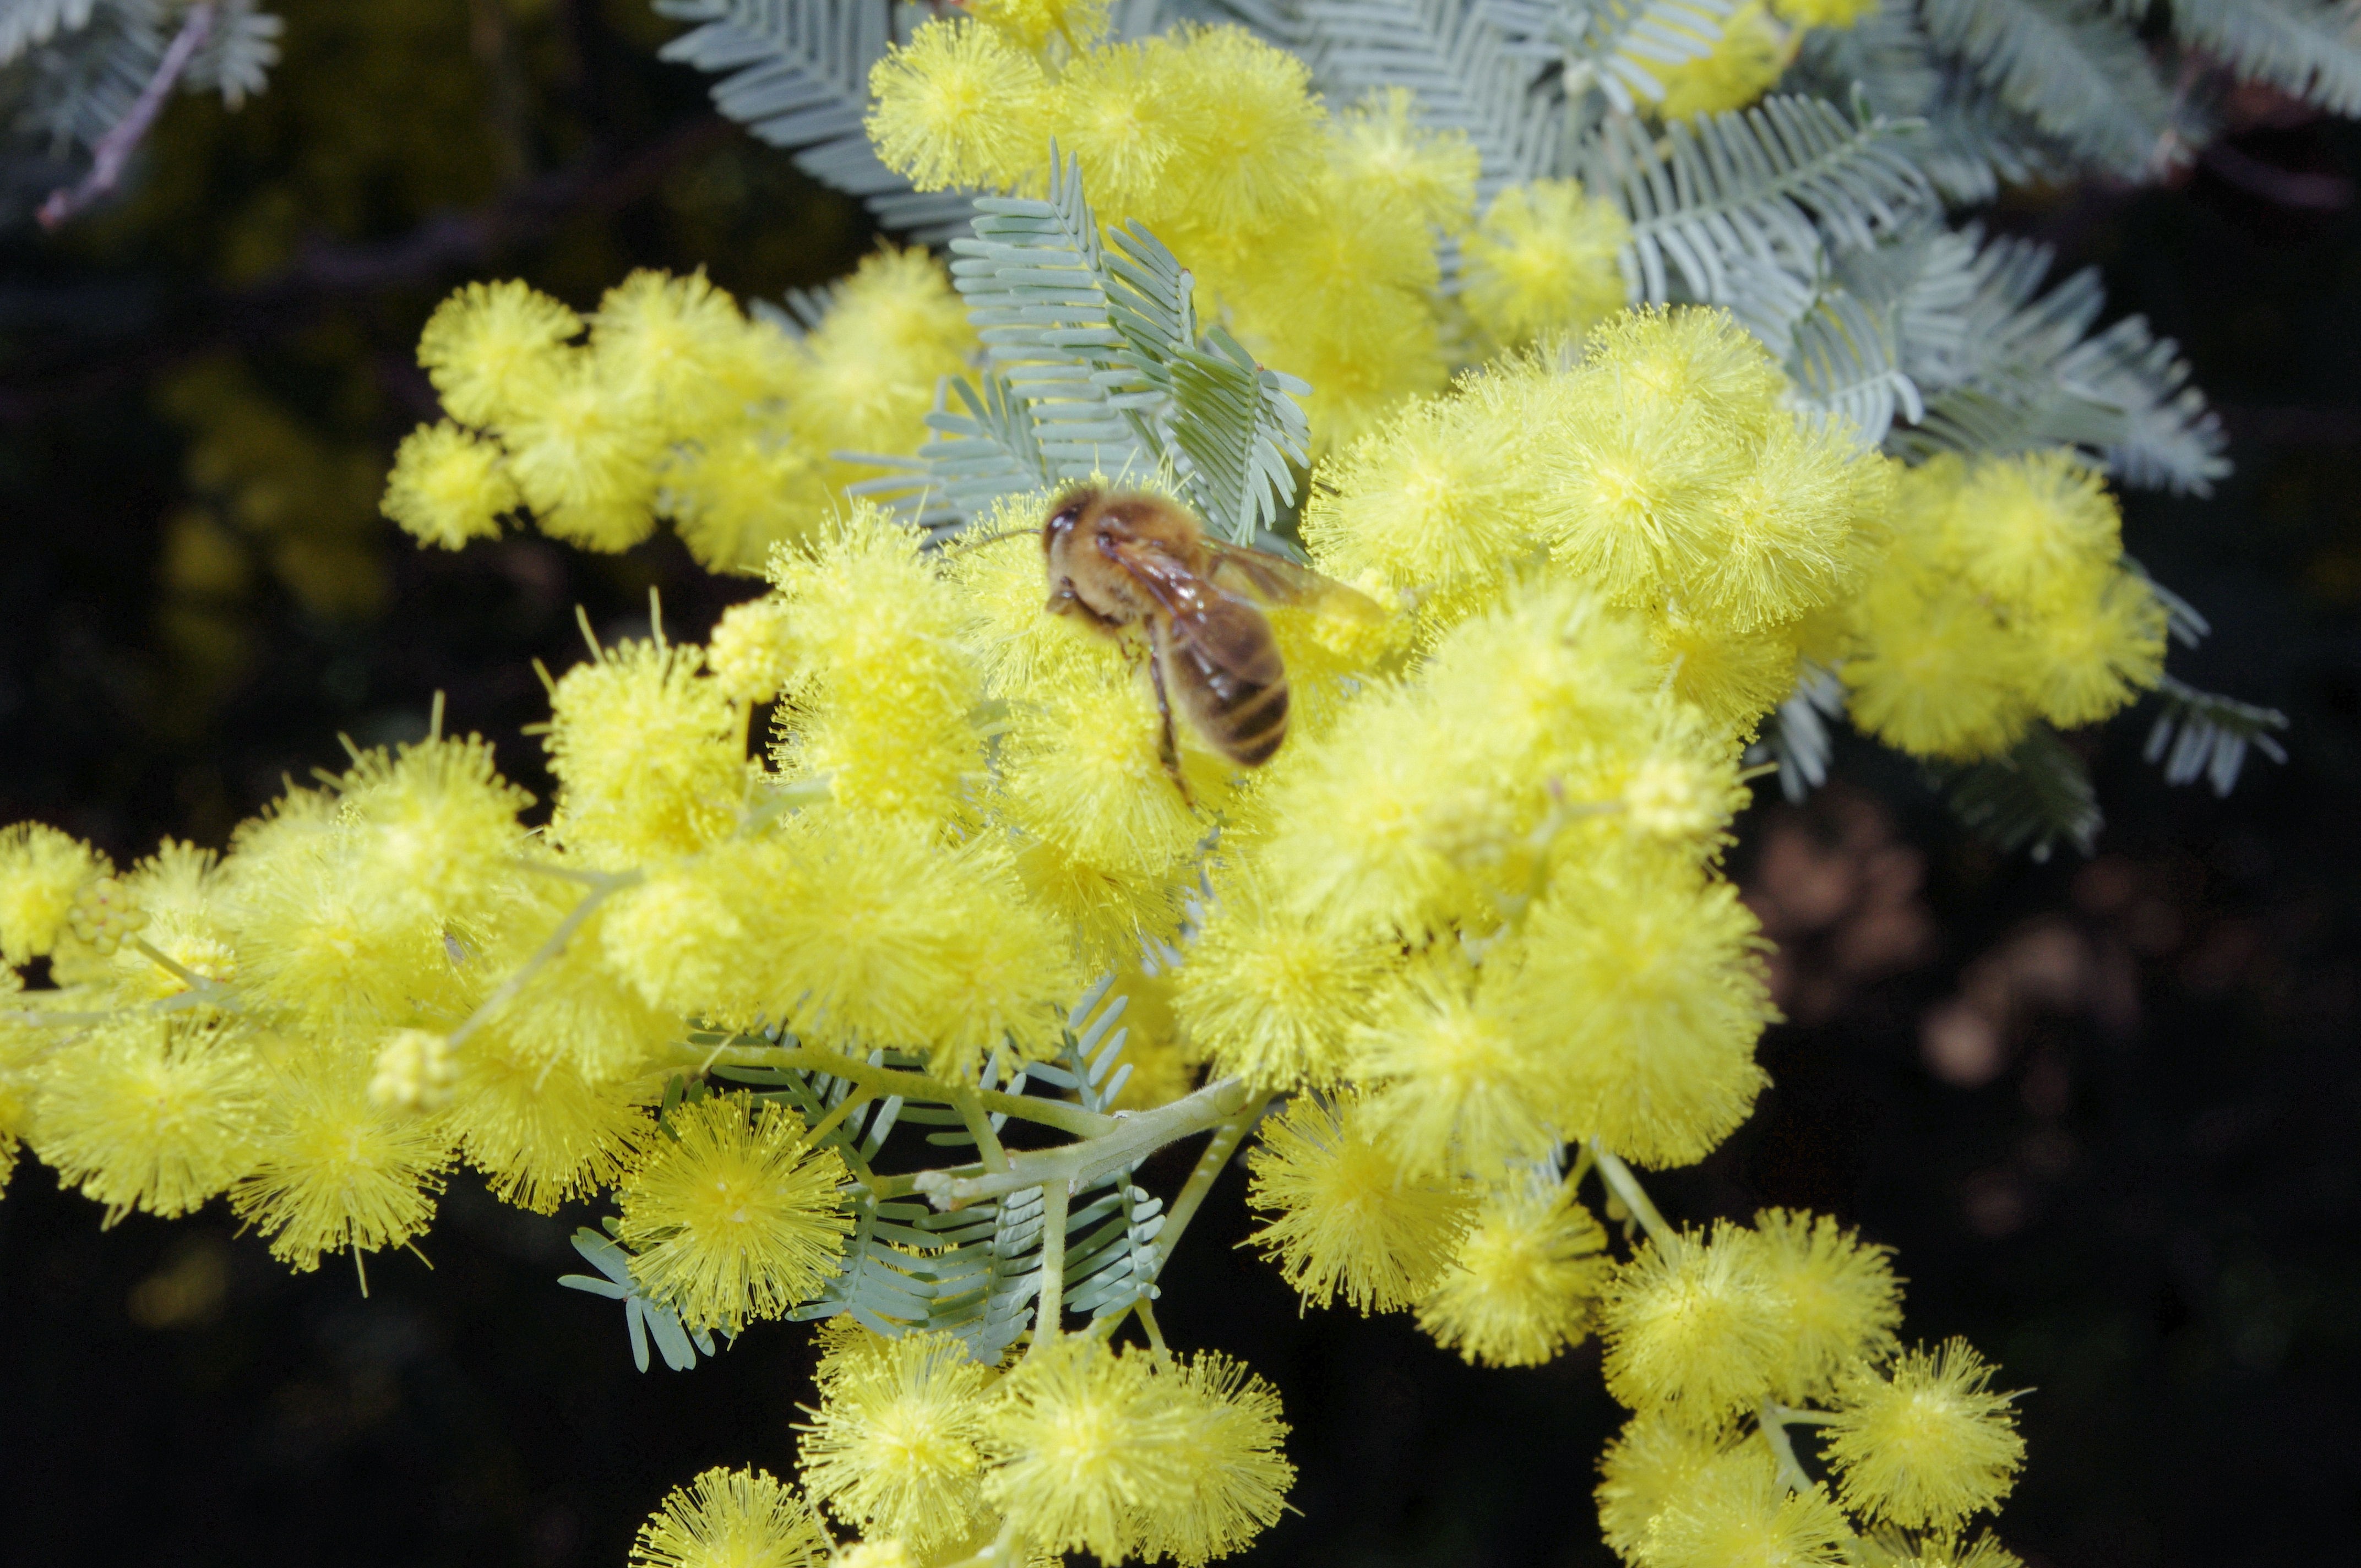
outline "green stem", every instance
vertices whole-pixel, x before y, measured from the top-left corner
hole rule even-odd
[[[927,1171],[914,1177],[911,1190],[926,1196],[939,1210],[950,1211],[978,1200],[1054,1182],[1082,1189],[1177,1140],[1213,1127],[1238,1114],[1246,1098],[1244,1084],[1235,1078],[1218,1080],[1180,1100],[1148,1112],[1099,1119],[1107,1130],[1074,1144],[1049,1150],[1021,1152],[1008,1157],[1007,1170],[967,1176],[956,1171]],[[1003,1097],[1023,1105],[1021,1097]],[[989,1106],[994,1096],[983,1095]]]
[[[1060,1332],[1069,1192],[1065,1182],[1054,1180],[1043,1184],[1043,1233],[1041,1273],[1033,1344],[1027,1353],[1028,1358],[1044,1345],[1055,1340]]]
[[[1588,1141],[1588,1147],[1609,1189],[1620,1200],[1661,1251],[1676,1244],[1678,1237],[1640,1186],[1631,1170],[1620,1159],[1603,1148],[1595,1137]]]
[[[1156,1243],[1158,1276],[1174,1253],[1180,1237],[1246,1135],[1258,1121],[1273,1097],[1266,1094],[1254,1098],[1217,1126],[1169,1212]],[[1140,1309],[1147,1312],[1145,1297]]]
[[[1009,1169],[1009,1159],[973,1088],[962,1083],[956,1086],[953,1102],[979,1149],[984,1170],[988,1172],[1004,1172]]]
[[[818,1122],[812,1124],[807,1136],[807,1143],[816,1147],[826,1135],[849,1116],[875,1098],[873,1091],[864,1088],[857,1088]]]
[[[1776,1459],[1779,1482],[1793,1492],[1811,1491],[1813,1484],[1802,1468],[1785,1430],[1781,1412],[1784,1408],[1766,1399],[1759,1410],[1759,1428]]]
[[[924,1073],[873,1065],[866,1060],[828,1050],[804,1047],[732,1045],[687,1052],[701,1065],[713,1062],[816,1071],[854,1081],[881,1093],[929,1103],[956,1104],[960,1086]],[[977,1089],[971,1091],[983,1109],[1037,1122],[1086,1139],[1101,1136],[1123,1124],[1123,1119],[1094,1113],[1067,1102]],[[1038,1185],[1039,1177],[1018,1186]]]
[[[190,970],[152,945],[143,938],[133,937],[130,944],[140,953],[183,982],[190,992],[204,996],[213,1005],[230,1006],[227,997],[212,994],[223,991],[218,983]]]
[[[1155,1353],[1160,1358],[1169,1358],[1170,1354],[1149,1301],[1144,1295],[1134,1302],[1134,1309]]]
[[[620,873],[582,873],[543,866],[534,867],[573,880],[590,880],[589,890],[526,962],[510,974],[447,1037],[446,1045],[454,1049],[516,995],[537,971],[558,955],[607,896],[642,882],[644,874],[636,871]]]

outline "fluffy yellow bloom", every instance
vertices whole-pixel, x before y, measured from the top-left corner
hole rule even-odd
[[[739,389],[712,372],[746,328],[732,296],[716,288],[699,272],[683,277],[641,269],[606,293],[591,323],[590,345],[623,400],[640,420],[668,432],[692,434],[738,412]]]
[[[1141,1517],[1143,1557],[1170,1556],[1184,1568],[1195,1568],[1242,1549],[1278,1519],[1296,1471],[1279,1451],[1288,1428],[1276,1390],[1240,1364],[1214,1352],[1158,1367],[1153,1382],[1179,1416],[1168,1442],[1185,1484],[1176,1499],[1150,1501]]]
[[[1156,202],[1163,175],[1182,149],[1187,129],[1183,105],[1175,100],[1164,66],[1170,55],[1146,40],[1095,48],[1075,57],[1060,73],[1053,112],[1056,139],[1061,153],[1080,160],[1086,190],[1095,208],[1104,216],[1131,215]]]
[[[587,549],[610,553],[628,549],[653,531],[657,462],[664,444],[664,431],[644,418],[637,391],[606,356],[568,348],[528,401],[521,401],[498,428],[510,455],[508,469],[544,532]]]
[[[1323,110],[1310,90],[1310,70],[1299,57],[1237,27],[1183,25],[1153,43],[1184,132],[1163,197],[1167,212],[1222,232],[1248,233],[1266,227],[1290,211],[1310,190],[1322,166]],[[1153,227],[1164,213],[1139,214]]]
[[[1957,583],[1904,570],[1878,576],[1857,601],[1852,615],[1861,651],[1839,670],[1850,693],[1849,710],[1855,722],[1887,743],[1916,756],[1967,762],[2004,752],[2023,735],[2031,714],[2025,697],[2024,649],[1983,600]]]
[[[417,1113],[439,1110],[448,1103],[458,1079],[458,1069],[445,1036],[427,1030],[403,1029],[395,1031],[376,1052],[367,1094],[373,1105]]]
[[[67,923],[71,939],[61,938],[51,960],[51,980],[61,985],[93,984],[124,1005],[159,1002],[189,991],[192,977],[228,983],[239,974],[238,948],[223,906],[223,879],[216,855],[169,839],[126,878],[103,877],[81,886]]]
[[[1803,27],[1849,28],[1877,10],[1877,0],[1771,0],[1771,9],[1782,18]]]
[[[299,1062],[273,1086],[256,1146],[259,1157],[254,1169],[232,1192],[233,1209],[270,1240],[272,1255],[301,1273],[315,1269],[324,1252],[349,1248],[357,1254],[400,1245],[424,1231],[431,1223],[452,1148],[448,1129],[439,1120],[377,1104],[369,1094],[370,1059],[331,1046]]]
[[[1743,1120],[1766,1079],[1752,1058],[1753,1044],[1772,1013],[1761,967],[1759,927],[1730,885],[1609,874],[1580,878],[1562,872],[1561,883],[1528,918],[1516,973],[1504,983],[1503,1003],[1526,1038],[1556,1043],[1551,1066],[1569,1131],[1588,1133],[1627,1157],[1652,1166],[1687,1164],[1703,1157]]]
[[[1334,1107],[1308,1094],[1291,1101],[1282,1113],[1265,1124],[1260,1142],[1250,1156],[1249,1203],[1278,1214],[1255,1237],[1266,1254],[1278,1258],[1283,1276],[1309,1302],[1327,1307],[1339,1293],[1359,1311],[1391,1310],[1411,1305],[1431,1289],[1467,1225],[1467,1195],[1453,1186],[1413,1183],[1368,1135],[1350,1101]]]
[[[1739,325],[1725,310],[1687,307],[1650,307],[1625,313],[1597,328],[1585,342],[1586,367],[1612,384],[1619,400],[1682,408],[1728,433],[1761,437],[1787,390],[1786,378],[1759,338]]]
[[[1651,64],[1664,91],[1655,111],[1665,121],[1738,109],[1753,103],[1776,82],[1787,62],[1780,37],[1759,5],[1745,5],[1723,20],[1719,35],[1707,54],[1669,65]]]
[[[2135,573],[2112,569],[2047,586],[2038,604],[2017,623],[2026,643],[2029,701],[2049,722],[2066,729],[2102,721],[2157,685],[2162,676],[2167,641],[2167,614],[2147,579]]]
[[[746,787],[742,720],[718,683],[698,674],[700,650],[658,640],[624,641],[570,669],[554,686],[546,740],[550,770],[563,785],[550,830],[555,841],[599,864],[626,867],[703,848],[733,827]]]
[[[1735,1234],[1734,1243],[1750,1249],[1750,1266],[1777,1299],[1782,1323],[1782,1349],[1774,1368],[1773,1395],[1784,1403],[1799,1406],[1820,1398],[1842,1369],[1856,1362],[1882,1361],[1895,1346],[1894,1332],[1902,1318],[1899,1286],[1892,1272],[1889,1249],[1863,1243],[1828,1216],[1773,1209],[1758,1213],[1752,1232]]]
[[[31,1142],[41,1158],[57,1169],[60,1180],[105,1206],[108,1226],[134,1209],[170,1217],[192,1212],[253,1168],[266,1086],[255,1054],[245,1041],[184,1021],[133,1015],[102,1029],[91,1039],[52,1058],[39,1089]]]
[[[516,997],[495,1015],[507,1052],[539,1064],[569,1062],[594,1084],[619,1084],[642,1070],[652,1054],[679,1039],[681,1017],[651,1007],[631,981],[606,961],[603,938],[606,907],[596,908],[553,957],[536,959],[588,894],[578,884],[538,874],[519,883],[505,921],[488,931],[466,967],[487,976],[504,975],[534,961],[540,962]]]
[[[226,922],[237,930],[238,977],[260,998],[339,1037],[361,1036],[411,1020],[423,1000],[450,1001],[459,979],[445,933],[385,889],[367,883],[357,872],[367,846],[353,827],[326,817],[322,807],[304,806],[281,817],[278,830],[256,837],[225,866]]]
[[[922,1564],[912,1555],[909,1548],[899,1540],[888,1538],[877,1541],[863,1541],[840,1547],[830,1561],[832,1568],[922,1568]]]
[[[1718,1221],[1708,1239],[1691,1234],[1646,1245],[1612,1277],[1601,1314],[1607,1387],[1624,1404],[1642,1413],[1656,1409],[1697,1430],[1710,1430],[1759,1401],[1769,1392],[1783,1349],[1782,1300],[1763,1279],[1742,1232]]]
[[[698,562],[712,570],[752,575],[763,571],[774,548],[807,539],[834,508],[821,448],[750,421],[733,421],[699,433],[696,440],[675,450],[664,463],[663,500],[682,540]]]
[[[1599,1463],[1602,1479],[1595,1492],[1604,1541],[1628,1561],[1637,1558],[1651,1524],[1675,1499],[1686,1495],[1698,1475],[1730,1449],[1730,1440],[1722,1433],[1700,1431],[1655,1412],[1635,1415],[1604,1451]]]
[[[1405,87],[1372,89],[1361,101],[1337,113],[1330,125],[1330,169],[1341,185],[1386,201],[1450,235],[1465,231],[1471,220],[1480,159],[1463,130],[1432,131],[1417,124],[1414,94]]]
[[[642,1163],[618,1185],[621,1243],[634,1253],[632,1271],[653,1296],[675,1309],[688,1324],[738,1329],[751,1317],[775,1317],[813,1295],[832,1274],[851,1225],[837,1192],[845,1169],[834,1151],[807,1148],[801,1121],[772,1105],[751,1111],[747,1096],[720,1093],[675,1110]]]
[[[2120,552],[2120,511],[2100,477],[2080,465],[2071,450],[2053,450],[2004,458],[1982,458],[1970,466],[1950,511],[1948,542],[1970,584],[2011,604],[2031,601],[2062,576],[2085,575],[2091,568],[2113,565]]]
[[[1005,813],[1010,820],[1078,861],[1112,869],[1162,872],[1188,854],[1206,834],[1205,822],[1173,786],[1159,759],[1159,721],[1145,672],[1110,658],[1114,669],[1096,679],[1075,679],[1012,712],[999,756]],[[1193,792],[1201,807],[1217,810],[1227,793],[1221,773],[1201,768],[1206,786]]]
[[[1609,1272],[1604,1229],[1560,1186],[1541,1192],[1504,1187],[1488,1193],[1449,1266],[1416,1309],[1421,1328],[1475,1365],[1506,1366],[1541,1365],[1583,1340],[1596,1299]]]
[[[1007,34],[1013,41],[1028,49],[1040,49],[1053,36],[1076,48],[1089,43],[1104,29],[1110,0],[969,0],[969,14]]]
[[[881,159],[923,192],[965,186],[1008,188],[1047,159],[1049,87],[1041,65],[997,28],[965,21],[933,21],[918,28],[906,44],[894,46],[871,71],[872,105],[864,125]]]
[[[706,655],[707,664],[730,700],[752,704],[767,703],[778,696],[791,676],[794,652],[785,607],[773,596],[731,605],[717,623],[709,637]]]
[[[1048,1552],[1087,1551],[1108,1563],[1125,1557],[1138,1539],[1142,1516],[1163,1517],[1187,1509],[1196,1475],[1177,1442],[1187,1420],[1144,1355],[1111,1353],[1095,1334],[1064,1337],[1028,1357],[1002,1381],[983,1418],[983,1450],[993,1463],[984,1481],[985,1499],[1029,1541]]]
[[[634,1568],[818,1568],[829,1561],[830,1541],[808,1503],[764,1471],[714,1469],[700,1474],[689,1486],[675,1489],[638,1532],[629,1559]]]
[[[1192,1046],[1210,1054],[1219,1071],[1272,1090],[1333,1083],[1342,1070],[1345,1034],[1363,1014],[1388,954],[1370,939],[1322,928],[1273,907],[1268,891],[1247,868],[1217,878],[1217,897],[1175,973],[1175,1008]]]
[[[1839,1471],[1844,1504],[1907,1529],[1953,1530],[1971,1514],[1993,1507],[2009,1490],[2025,1454],[2011,1396],[1990,1391],[1993,1369],[1962,1341],[1951,1340],[1934,1350],[1908,1351],[1884,1376],[1866,1367],[1853,1367],[1839,1380],[1834,1402],[1836,1417],[1825,1429],[1825,1455]]]
[[[1768,1452],[1752,1444],[1718,1458],[1703,1466],[1653,1519],[1634,1556],[1639,1568],[1838,1568],[1848,1561],[1845,1550],[1851,1538],[1843,1517],[1819,1486],[1792,1493],[1781,1483]]]
[[[461,1055],[460,1078],[446,1115],[463,1157],[484,1173],[495,1197],[536,1213],[553,1213],[563,1201],[609,1187],[642,1148],[653,1132],[653,1120],[627,1087],[592,1085],[574,1060],[519,1049],[497,1025],[477,1031]]]
[[[1052,498],[1043,491],[1003,499],[979,522],[975,537],[983,543],[955,542],[941,553],[949,578],[960,594],[969,617],[961,640],[973,650],[993,695],[1032,700],[1090,671],[1104,671],[1111,654],[1105,639],[1074,616],[1043,613],[1047,589],[1039,537]]]
[[[757,938],[737,908],[760,894],[746,886],[745,864],[755,857],[743,845],[720,846],[701,860],[658,873],[615,896],[599,922],[598,945],[609,968],[628,981],[652,1009],[678,1016],[752,1016],[761,1001],[744,983],[750,966],[760,961]]]
[[[432,425],[420,424],[399,446],[381,504],[383,514],[422,542],[457,551],[472,539],[498,537],[500,515],[515,509],[522,500],[498,445],[446,421]]]
[[[970,1357],[963,1343],[947,1332],[913,1332],[890,1341],[865,1332],[854,1344],[830,1356],[823,1370],[820,1404],[802,1431],[799,1451],[804,1486],[840,1519],[868,1533],[896,1536],[913,1552],[924,1553],[974,1535],[988,1519],[982,1498],[981,1420],[994,1373]]]
[[[1647,619],[1666,682],[1680,699],[1697,708],[1726,735],[1751,736],[1760,719],[1794,690],[1797,663],[1796,647],[1784,628],[1770,627],[1739,632],[1718,621],[1672,611],[1650,613]]]
[[[452,919],[482,908],[511,879],[510,860],[521,852],[525,836],[515,817],[533,797],[499,776],[491,746],[472,734],[464,740],[440,739],[363,753],[339,783],[344,819],[354,839],[352,872],[402,915],[425,921]]]
[[[829,777],[835,800],[851,806],[945,819],[957,813],[970,777],[981,771],[980,740],[971,717],[983,696],[979,669],[956,639],[968,616],[960,596],[921,550],[919,537],[863,509],[827,532],[812,549],[776,554],[771,569],[787,622],[788,672],[777,757],[781,766],[800,774]]]
[[[1181,858],[1162,867],[1141,870],[1133,864],[1107,867],[1074,856],[1055,841],[1036,840],[1023,844],[1016,853],[1015,869],[1032,902],[1070,933],[1071,948],[1087,970],[1099,970],[1137,962],[1143,952],[1179,936],[1186,900],[1196,893],[1194,861]]]
[[[1562,1139],[1547,1121],[1553,1109],[1546,1061],[1529,1047],[1465,963],[1447,958],[1420,966],[1391,990],[1369,1023],[1354,1031],[1348,1045],[1351,1078],[1363,1089],[1357,1120],[1411,1178],[1442,1178],[1467,1171],[1491,1179],[1513,1163],[1544,1157]]]
[[[921,249],[884,247],[864,258],[851,277],[836,286],[829,308],[817,327],[795,345],[797,392],[787,407],[787,421],[804,447],[821,456],[844,452],[891,455],[913,454],[930,435],[923,423],[943,377],[965,372],[978,344],[964,306],[939,261]],[[839,480],[874,471],[860,466],[835,463],[828,472]]]
[[[1624,305],[1627,287],[1618,259],[1631,233],[1620,209],[1604,198],[1587,196],[1578,181],[1543,180],[1502,188],[1465,245],[1465,302],[1475,324],[1500,344],[1517,344],[1553,334],[1581,334]]]
[[[66,923],[79,888],[107,873],[110,868],[104,856],[71,836],[42,824],[23,821],[0,832],[0,958],[13,967],[49,953]]]
[[[1315,565],[1346,581],[1376,581],[1389,589],[1445,589],[1494,581],[1515,560],[1531,550],[1530,510],[1521,495],[1525,433],[1510,422],[1470,417],[1452,401],[1415,402],[1320,467],[1306,510],[1301,531]]]
[[[477,427],[507,425],[555,384],[567,357],[564,345],[582,331],[583,320],[566,306],[518,280],[469,283],[442,302],[422,333],[418,354],[447,411],[456,420]]]
[[[1712,571],[1724,538],[1719,507],[1726,489],[1747,474],[1753,455],[1744,436],[1705,420],[1683,399],[1654,395],[1628,377],[1582,376],[1569,389],[1548,471],[1559,480],[1547,529],[1554,552],[1568,568],[1617,604],[1646,603],[1672,586],[1701,578]]]
[[[1679,582],[1683,598],[1720,624],[1741,632],[1784,622],[1847,597],[1856,588],[1873,554],[1894,499],[1892,471],[1883,459],[1856,451],[1842,429],[1777,412],[1764,422],[1763,440],[1752,453],[1751,466],[1715,498],[1708,508],[1713,547],[1696,571]]]

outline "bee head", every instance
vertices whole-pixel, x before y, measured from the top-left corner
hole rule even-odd
[[[1063,492],[1053,503],[1043,531],[1043,544],[1046,553],[1059,539],[1072,532],[1093,504],[1101,499],[1099,490],[1090,487],[1082,487]]]

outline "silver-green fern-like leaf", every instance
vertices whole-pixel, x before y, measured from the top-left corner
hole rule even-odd
[[[805,173],[862,200],[885,226],[933,239],[957,231],[968,219],[968,195],[961,192],[918,192],[878,159],[863,130],[870,70],[907,26],[931,13],[884,0],[652,0],[658,15],[697,26],[664,45],[659,57],[721,76],[710,90],[716,107],[764,141],[786,150]]]
[[[1840,420],[1862,446],[1873,446],[1882,441],[1898,415],[1914,422],[1925,416],[1918,389],[1901,367],[1898,333],[1892,313],[1839,287],[1826,289],[1796,325],[1786,367],[1795,385],[1794,401],[1806,410]]]
[[[2241,78],[2267,82],[2334,115],[2361,115],[2361,9],[2350,3],[2318,4],[2313,0],[2171,0],[2171,27],[2176,37],[2225,61]]]
[[[2167,674],[2157,690],[2163,705],[2143,749],[2146,761],[2162,765],[2167,783],[2180,786],[2204,777],[2218,796],[2226,796],[2235,785],[2249,749],[2262,752],[2275,762],[2285,763],[2288,755],[2273,733],[2288,729],[2289,720],[2282,712],[2199,690]]]
[[[2171,148],[2167,135],[2176,127],[2174,100],[2133,30],[2101,6],[2080,0],[1923,0],[1919,12],[1936,46],[1965,61],[1999,100],[2081,156],[2126,179],[2148,175]]]
[[[2103,820],[2086,766],[2053,730],[2038,723],[2006,754],[1944,773],[1946,800],[1962,824],[2007,853],[2025,849],[2035,861],[2046,861],[2061,840],[2086,856],[2092,852]]]

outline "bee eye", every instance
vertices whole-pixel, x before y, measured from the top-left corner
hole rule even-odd
[[[1080,507],[1071,507],[1055,513],[1049,521],[1049,526],[1053,530],[1063,531],[1071,529],[1078,522],[1081,513]]]

